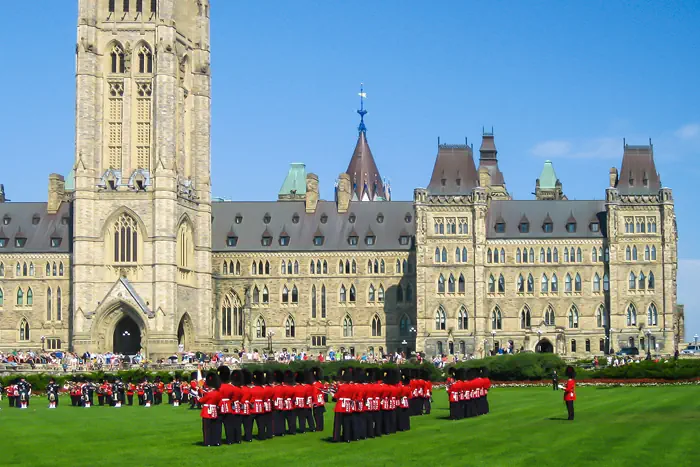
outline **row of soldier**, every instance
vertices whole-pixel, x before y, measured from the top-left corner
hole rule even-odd
[[[10,407],[24,409],[28,408],[32,391],[32,385],[23,377],[17,378],[11,381],[5,389],[8,399]],[[2,386],[0,386],[0,399],[2,394]]]
[[[450,412],[450,419],[455,420],[483,415],[489,413],[489,406],[487,397],[491,383],[488,377],[488,370],[485,368],[453,368],[449,370],[449,376],[446,387],[448,396]]]

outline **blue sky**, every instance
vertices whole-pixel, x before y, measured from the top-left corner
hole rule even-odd
[[[214,0],[212,10],[213,125],[212,130],[213,195],[239,200],[275,199],[290,162],[301,161],[320,177],[322,195],[331,198],[335,177],[346,168],[356,140],[358,85],[366,83],[368,139],[383,177],[391,180],[394,199],[411,199],[414,188],[428,184],[438,141],[460,143],[466,137],[478,148],[482,126],[494,127],[500,162],[510,192],[518,199],[530,198],[544,159],[551,159],[570,199],[603,198],[610,166],[620,166],[623,136],[630,144],[643,144],[652,138],[662,183],[674,190],[679,228],[679,301],[686,304],[687,338],[700,331],[700,299],[693,293],[694,279],[700,276],[700,220],[694,198],[694,181],[700,177],[700,58],[700,1],[619,1],[481,1],[290,2]],[[0,22],[0,34],[6,44],[1,82],[5,107],[0,116],[3,161],[0,178],[12,200],[45,200],[48,172],[68,173],[74,159],[74,63],[77,0],[54,2],[6,2]]]

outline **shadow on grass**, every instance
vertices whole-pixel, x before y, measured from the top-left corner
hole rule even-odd
[[[552,421],[569,421],[568,418],[558,417],[549,417],[551,418],[547,418],[547,420]]]

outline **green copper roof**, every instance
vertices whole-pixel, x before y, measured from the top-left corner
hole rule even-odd
[[[73,168],[65,178],[65,190],[74,190],[75,188],[75,171]]]
[[[301,195],[305,195],[306,191],[306,171],[304,163],[291,163],[289,171],[279,192],[279,196],[294,195],[292,194]]]
[[[542,171],[539,178],[540,188],[543,189],[553,189],[556,187],[556,183],[558,179],[556,175],[551,161],[546,160]]]

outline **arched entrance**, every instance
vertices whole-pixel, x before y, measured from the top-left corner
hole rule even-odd
[[[188,313],[185,313],[182,317],[179,324],[177,332],[178,346],[178,351],[187,351],[192,350],[193,342],[192,342],[194,331],[192,323]]]
[[[141,349],[141,332],[139,326],[129,315],[126,315],[121,318],[115,327],[113,337],[113,352],[117,354],[132,355],[139,353]]]
[[[541,339],[537,344],[535,350],[538,353],[553,353],[554,349],[552,343],[547,339]]]

